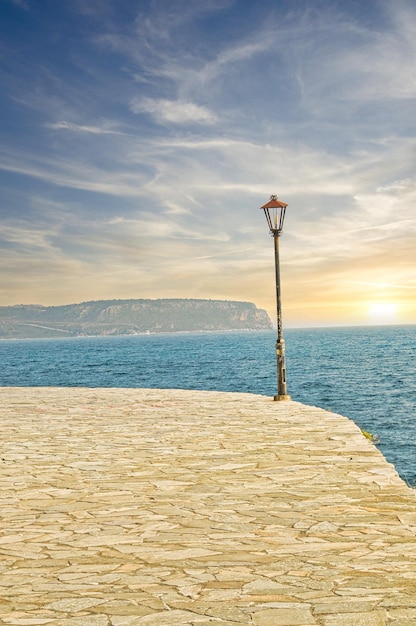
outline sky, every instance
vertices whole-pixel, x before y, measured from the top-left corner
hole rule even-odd
[[[158,298],[195,298],[249,301],[266,310],[275,321],[274,247],[261,206],[275,193],[288,207],[279,247],[284,327],[416,323],[416,4],[409,0],[91,0],[0,0],[0,100],[0,305],[31,304],[56,305],[103,299]]]

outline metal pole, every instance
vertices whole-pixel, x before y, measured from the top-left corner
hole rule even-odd
[[[274,401],[290,400],[290,395],[287,394],[285,355],[285,343],[283,338],[282,321],[281,295],[280,274],[279,241],[280,232],[276,230],[273,232],[275,255],[276,292],[277,308],[277,337],[276,348],[277,370],[277,389],[278,393],[274,397]]]

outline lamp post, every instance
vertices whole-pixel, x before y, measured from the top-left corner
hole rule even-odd
[[[286,208],[287,204],[279,200],[276,195],[272,195],[269,202],[261,207],[264,211],[266,217],[270,232],[274,239],[275,263],[276,290],[277,310],[277,335],[276,348],[277,370],[277,395],[273,396],[275,401],[282,401],[291,399],[287,392],[285,354],[285,343],[283,338],[282,321],[281,296],[280,273],[279,250],[279,239],[282,232]]]

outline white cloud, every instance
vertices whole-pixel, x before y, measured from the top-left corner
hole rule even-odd
[[[15,224],[2,224],[0,232],[0,238],[4,241],[15,244],[17,250],[26,249],[35,250],[38,255],[41,250],[49,249],[48,236],[53,232],[49,228],[45,231],[39,227],[30,227],[14,223]]]
[[[229,235],[223,232],[215,232],[210,234],[205,231],[201,232],[196,227],[192,228],[187,220],[183,223],[172,218],[171,214],[162,213],[160,216],[145,217],[133,219],[117,218],[109,220],[108,224],[111,228],[111,234],[115,236],[134,237],[136,242],[145,239],[152,239],[160,245],[164,245],[167,240],[185,240],[198,243],[202,241],[206,242],[210,241],[215,242],[226,242],[230,239]]]
[[[44,127],[56,130],[66,130],[75,132],[95,134],[98,135],[104,134],[117,135],[124,135],[125,133],[108,128],[99,126],[93,126],[81,125],[69,122],[63,120],[58,122],[52,123],[45,123]]]
[[[181,64],[173,63],[169,57],[165,60],[162,71],[165,76],[175,81],[178,91],[185,94],[200,93],[201,91],[209,96],[213,82],[223,78],[226,82],[230,66],[248,61],[257,55],[271,50],[278,45],[279,36],[267,28],[261,31],[261,35],[254,40],[245,41],[230,45],[219,51],[214,60],[205,61],[199,58],[196,68],[194,59],[192,66],[186,58]],[[242,78],[245,74],[244,69],[242,69]]]
[[[145,97],[147,98],[136,98],[131,101],[131,110],[135,113],[149,113],[159,122],[168,122],[176,124],[186,124],[190,123],[209,124],[215,124],[218,120],[217,116],[207,108],[188,101],[180,100],[156,99]]]
[[[317,13],[306,17],[292,33],[292,39],[288,40],[285,48],[286,62],[292,63],[304,106],[315,118],[335,119],[339,126],[340,114],[349,118],[362,111],[363,106],[373,104],[372,115],[366,119],[367,125],[362,125],[358,131],[367,135],[374,122],[378,119],[383,108],[395,101],[412,99],[416,97],[416,81],[414,75],[416,59],[416,12],[414,4],[398,1],[394,3],[379,2],[380,20],[358,22],[345,12],[337,14],[333,11]],[[381,121],[389,125],[390,109]]]
[[[14,173],[7,178],[15,188],[14,196],[5,187],[5,259],[10,262],[9,249],[21,246],[19,277],[42,250],[74,273],[74,294],[80,288],[79,275],[85,276],[85,291],[90,285],[95,297],[146,289],[162,297],[170,294],[212,296],[219,288],[226,297],[239,288],[247,299],[264,298],[263,272],[273,272],[272,248],[260,206],[273,192],[289,203],[281,256],[288,276],[293,277],[293,301],[299,301],[313,282],[341,290],[354,276],[364,282],[408,284],[414,267],[415,142],[413,138],[416,48],[416,16],[411,2],[374,0],[361,10],[334,2],[300,2],[286,10],[281,2],[253,3],[252,23],[232,0],[182,1],[183,12],[174,10],[170,0],[130,7],[128,23],[122,9],[115,21],[93,1],[88,8],[95,20],[83,20],[78,48],[61,48],[62,59],[34,58],[32,65],[23,46],[20,61],[8,75],[20,75],[19,89],[9,77],[12,124],[5,117],[4,133],[10,132],[9,142],[2,145],[0,168]],[[106,289],[70,264],[71,257],[109,276]],[[15,136],[13,123],[25,104],[21,127],[27,135]],[[13,212],[24,222],[22,228],[8,221]],[[48,281],[50,264],[46,258],[43,268]],[[105,3],[115,11],[115,2]]]

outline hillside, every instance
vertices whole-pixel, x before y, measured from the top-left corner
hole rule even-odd
[[[111,335],[126,335],[148,333],[199,331],[241,330],[244,329],[263,330],[272,328],[272,323],[266,311],[257,308],[253,303],[232,301],[185,299],[134,299],[130,300],[117,300],[95,301],[58,306],[20,305],[0,307],[0,338],[30,338]]]

